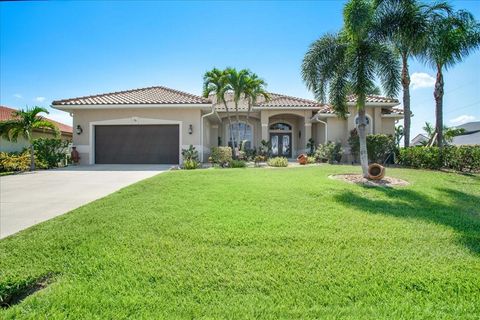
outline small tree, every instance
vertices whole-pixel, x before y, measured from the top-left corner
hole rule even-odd
[[[10,141],[16,142],[19,136],[21,136],[27,140],[29,144],[30,156],[30,169],[31,171],[35,170],[35,152],[33,143],[34,139],[33,134],[34,129],[46,129],[46,128],[54,130],[56,136],[58,136],[59,132],[55,124],[38,115],[40,113],[48,113],[47,109],[36,106],[31,109],[19,110],[12,112],[13,119],[1,122],[0,123],[0,135]]]

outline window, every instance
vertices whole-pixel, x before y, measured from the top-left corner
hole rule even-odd
[[[289,125],[285,123],[275,123],[270,126],[270,130],[288,131],[291,131],[292,129],[293,128]]]
[[[372,130],[371,119],[369,115],[366,115],[366,132],[370,134],[374,132]],[[355,122],[354,122],[356,127],[358,127],[359,120],[358,115],[355,118]]]
[[[246,141],[246,143],[245,147],[248,149],[252,148],[253,144],[253,133],[251,125],[247,125],[246,123],[242,122],[238,123],[234,123],[230,126],[229,127],[230,131],[228,132],[228,136],[229,146],[232,146],[232,144],[230,132],[232,132],[233,136],[233,137],[236,141],[238,136],[238,131],[240,134],[240,141]]]

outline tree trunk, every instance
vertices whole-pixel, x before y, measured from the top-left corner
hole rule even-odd
[[[403,99],[404,117],[404,147],[409,147],[410,139],[411,116],[410,101],[410,93],[409,89],[410,83],[410,79],[408,67],[408,56],[406,53],[402,53],[402,61],[403,65],[402,72]]]
[[[237,127],[237,137],[238,143],[237,147],[239,151],[241,146],[240,131],[240,123],[238,107],[238,101],[236,101],[235,104],[236,117]]]
[[[249,118],[251,109],[251,105],[252,105],[249,99],[248,102],[248,106],[246,118],[246,124],[244,130],[244,139],[247,135],[247,131],[249,124]]]
[[[435,85],[434,96],[436,104],[435,112],[436,116],[436,121],[435,130],[437,135],[436,139],[437,141],[437,145],[439,148],[443,148],[443,106],[444,84],[442,70],[442,66],[437,63],[437,70],[436,81]]]
[[[359,109],[358,114],[358,131],[360,146],[360,161],[362,169],[363,176],[368,179],[368,158],[366,138],[366,117],[365,108],[363,107]]]
[[[34,151],[34,147],[32,143],[30,141],[30,171],[34,171],[35,169],[35,164]]]
[[[232,150],[233,156],[235,159],[235,155],[234,148],[235,142],[233,133],[231,129],[232,127],[232,123],[230,114],[227,103],[224,99],[224,105],[226,110],[229,126],[229,130],[228,130],[230,137],[231,142],[232,140]],[[228,143],[227,141],[227,145],[228,147]]]

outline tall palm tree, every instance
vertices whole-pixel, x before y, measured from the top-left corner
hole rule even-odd
[[[447,3],[443,2],[435,3],[431,5],[422,4],[416,0],[376,0],[376,17],[377,29],[382,36],[392,44],[399,55],[402,63],[401,82],[403,89],[404,129],[404,146],[408,148],[410,140],[411,115],[410,98],[410,78],[408,62],[409,58],[420,54],[426,40],[428,32],[428,17],[441,11],[450,12],[451,8]]]
[[[47,109],[36,106],[31,109],[13,111],[12,116],[15,119],[0,122],[0,135],[7,140],[16,142],[19,136],[24,138],[29,142],[30,158],[30,169],[31,171],[35,170],[34,152],[33,141],[34,140],[33,133],[33,129],[43,129],[47,128],[55,131],[56,135],[59,133],[56,125],[40,116],[39,113],[48,113]]]
[[[221,70],[217,68],[213,68],[212,70],[208,71],[204,74],[203,81],[203,95],[206,99],[211,93],[214,93],[216,97],[217,103],[223,103],[227,114],[228,122],[231,129],[232,125],[230,111],[227,102],[225,98],[225,95],[231,88],[228,82],[227,74],[225,70]],[[233,146],[235,145],[233,131],[229,130],[230,134],[230,138]]]
[[[480,46],[480,24],[476,21],[471,13],[460,9],[459,11],[447,13],[438,13],[430,16],[428,23],[428,34],[426,43],[422,55],[423,60],[428,64],[435,68],[437,73],[434,92],[434,96],[436,104],[435,110],[436,116],[435,130],[437,134],[436,143],[441,149],[444,143],[443,130],[443,105],[444,85],[443,72],[449,68],[453,67],[456,63],[460,62],[472,52]]]
[[[258,97],[263,97],[267,102],[270,98],[270,96],[266,90],[266,83],[263,79],[259,78],[257,74],[253,73],[247,79],[247,84],[245,90],[245,95],[247,100],[248,106],[246,118],[246,125],[244,129],[244,136],[246,136],[247,131],[247,127],[249,124],[249,119],[252,107],[257,101]]]
[[[227,76],[227,80],[231,90],[233,91],[233,99],[235,107],[236,122],[237,130],[236,128],[237,138],[237,147],[240,148],[240,124],[239,109],[238,109],[240,101],[245,95],[247,88],[247,86],[251,73],[249,70],[245,69],[238,71],[234,68],[227,68],[225,71]],[[233,146],[235,147],[235,143]]]
[[[337,34],[326,34],[311,45],[303,60],[302,69],[302,76],[308,88],[313,91],[317,99],[324,103],[327,90],[329,97],[329,101],[338,115],[345,118],[348,112],[346,95],[349,87],[356,96],[356,108],[358,112],[358,129],[360,144],[360,160],[364,177],[368,177],[368,158],[366,144],[366,128],[367,124],[365,106],[367,93],[373,90],[375,86],[375,76],[379,79],[384,92],[389,96],[394,96],[398,91],[400,79],[400,66],[397,59],[392,50],[378,39],[374,21],[375,7],[371,1],[365,0],[349,0],[344,9],[344,28]]]

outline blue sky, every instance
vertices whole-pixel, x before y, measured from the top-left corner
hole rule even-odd
[[[342,25],[342,1],[292,2],[93,2],[0,2],[0,104],[18,108],[35,105],[48,107],[52,100],[157,85],[162,85],[200,95],[203,73],[213,67],[249,68],[266,80],[270,91],[308,98],[313,98],[302,83],[300,72],[302,58],[310,43],[326,32],[336,32]],[[445,124],[452,125],[468,120],[480,120],[480,54],[478,51],[445,74]],[[415,80],[412,85],[413,133],[419,133],[425,121],[434,122],[433,82],[434,71],[417,62],[411,61],[411,72]],[[452,1],[456,8],[468,9],[480,20],[480,1]],[[50,108],[50,118],[71,124],[70,115]]]

